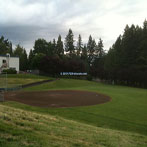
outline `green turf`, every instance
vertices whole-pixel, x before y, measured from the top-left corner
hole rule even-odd
[[[112,101],[107,103],[93,106],[82,107],[66,108],[50,108],[48,109],[35,107],[31,107],[26,105],[22,105],[12,102],[13,103],[9,102],[5,104],[37,112],[46,113],[63,117],[67,119],[75,120],[81,122],[104,128],[109,128],[119,130],[123,130],[128,131],[135,132],[147,135],[147,90],[145,89],[134,88],[122,86],[109,85],[101,83],[92,82],[81,80],[66,79],[63,79],[49,83],[25,89],[25,90],[29,91],[36,90],[44,90],[63,89],[67,89],[84,90],[93,91],[105,94],[111,97]]]
[[[25,110],[17,109],[8,106],[0,105],[0,146],[3,147],[21,147],[21,146],[25,147],[29,146],[30,147],[40,147],[59,146],[63,147],[64,146],[71,146],[76,147],[74,146],[101,147],[106,147],[104,146],[111,147],[147,147],[147,136],[136,133],[125,132],[123,131],[118,131],[110,129],[106,129],[85,124],[74,121],[69,120],[59,117],[46,114],[39,114],[34,112],[30,112]]]
[[[119,86],[111,85],[100,83],[81,80],[66,79],[62,79],[56,81],[24,89],[25,91],[46,90],[55,90],[59,89],[68,90],[85,90],[92,91],[105,94],[111,97],[112,99],[110,102],[103,104],[92,106],[81,107],[65,108],[44,108],[34,107],[19,103],[15,102],[5,102],[0,104],[0,146],[68,146],[111,146],[109,147],[120,146],[132,147],[137,146],[147,146],[147,89],[134,88],[123,86]],[[56,119],[58,123],[53,122],[51,118]]]
[[[4,87],[12,88],[17,86],[21,86],[22,85],[31,83],[45,80],[49,79],[53,79],[53,78],[42,76],[30,74],[9,74],[8,73],[7,78],[6,80],[6,75],[4,74],[2,75],[0,75],[0,87],[3,88],[3,87],[6,88]]]
[[[7,77],[10,78],[17,78],[30,79],[48,79],[48,77],[44,76],[37,75],[31,74],[27,74],[29,73],[25,74],[8,74]]]

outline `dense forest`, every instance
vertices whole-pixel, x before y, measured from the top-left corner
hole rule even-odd
[[[89,76],[100,79],[106,82],[117,84],[129,85],[139,87],[147,87],[147,21],[145,20],[142,27],[133,25],[129,26],[127,24],[122,35],[119,35],[115,42],[109,50],[108,52],[105,52],[103,44],[103,39],[102,41],[101,37],[97,43],[94,38],[90,35],[86,44],[82,43],[82,36],[79,34],[77,42],[74,39],[74,35],[72,30],[70,28],[63,42],[60,34],[57,40],[53,39],[53,40],[49,42],[42,38],[35,40],[34,47],[30,51],[28,56],[25,48],[19,45],[18,44],[14,50],[12,48],[12,43],[6,39],[2,36],[0,39],[0,54],[10,53],[12,57],[12,55],[20,57],[20,70],[25,71],[27,70],[38,69],[43,73],[54,76],[59,76],[60,72],[87,72]]]

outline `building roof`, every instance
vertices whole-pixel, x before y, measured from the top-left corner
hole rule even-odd
[[[10,56],[11,59],[11,57],[16,58],[20,58],[17,56]],[[0,57],[8,57],[5,55],[0,55]]]

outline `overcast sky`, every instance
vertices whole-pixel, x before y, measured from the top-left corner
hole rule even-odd
[[[122,34],[126,24],[133,24],[142,26],[143,22],[147,17],[147,0],[0,0],[0,36],[4,35],[4,37],[9,39],[14,45],[19,44],[26,48],[28,52],[32,47],[33,49],[34,41],[39,38],[43,38],[49,41],[61,34],[63,42],[68,31],[70,27],[73,31],[75,40],[77,40],[78,33],[81,34],[84,43],[86,43],[90,34],[97,42],[100,37],[102,38],[104,44],[104,48],[108,50],[110,46],[114,43],[119,34]]]

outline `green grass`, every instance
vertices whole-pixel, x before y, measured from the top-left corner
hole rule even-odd
[[[17,86],[31,83],[36,82],[43,81],[41,80],[53,79],[48,77],[36,75],[30,74],[8,74],[7,77],[7,81],[5,77],[7,76],[3,74],[4,75],[0,75],[0,82],[1,80],[0,85],[0,87],[6,87],[6,83],[7,83],[7,87],[13,87]]]
[[[78,122],[65,119],[60,117],[44,114],[40,114],[19,109],[11,108],[13,107],[5,106],[0,104],[0,147],[17,147],[24,146],[22,147],[29,146],[40,147],[40,146],[44,147],[53,146],[84,146],[91,147],[96,146],[101,147],[105,146],[114,147],[120,146],[124,147],[143,147],[147,146],[147,136],[134,133],[113,130],[111,129],[106,129],[89,125],[83,124]]]
[[[147,136],[147,90],[145,89],[134,88],[122,86],[118,86],[110,85],[99,83],[86,81],[82,80],[62,79],[61,80],[55,81],[50,83],[44,84],[26,89],[24,89],[28,91],[37,90],[42,90],[67,89],[84,90],[93,91],[105,94],[111,97],[112,101],[107,103],[93,106],[83,107],[68,108],[56,109],[42,109],[30,107],[26,109],[34,110],[40,112],[47,113],[64,117],[65,118],[75,120],[89,124],[90,124],[101,127],[114,129],[131,131],[146,134]]]
[[[61,145],[66,144],[64,145],[70,144],[74,146],[73,142],[78,142],[75,146],[81,145],[84,141],[80,143],[77,139],[81,137],[89,142],[86,146],[97,146],[96,141],[101,146],[144,146],[147,142],[147,138],[144,136],[147,136],[147,89],[134,88],[123,86],[119,86],[111,85],[100,83],[81,80],[66,79],[62,79],[56,81],[24,89],[26,91],[32,91],[39,90],[41,91],[61,89],[64,90],[81,90],[92,91],[105,94],[111,97],[113,100],[107,103],[93,106],[80,107],[66,108],[44,108],[34,107],[14,102],[6,102],[1,106],[8,107],[12,110],[15,106],[15,110],[22,111],[27,111],[30,115],[36,113],[41,116],[41,115],[45,115],[47,117],[53,117],[61,119],[66,121],[73,122],[72,124],[68,125],[60,122],[63,126],[69,129],[68,139],[64,136],[64,132],[59,138],[62,138],[59,142],[59,144],[55,144],[55,146]],[[74,140],[72,137],[73,131],[68,128],[73,127],[75,127],[74,122],[81,126],[79,128],[83,127],[85,130],[82,137],[82,132],[78,132],[78,129],[74,128],[76,134]],[[88,132],[96,129],[101,130],[103,134],[96,133],[96,136],[93,136],[94,132]],[[31,134],[34,139],[37,138],[35,134]],[[61,141],[62,140],[70,140],[68,143]],[[53,131],[62,130],[53,128]],[[18,132],[20,131],[25,132],[21,128]],[[138,135],[133,137],[132,134],[136,134]],[[3,127],[5,124],[3,121]],[[121,131],[121,137],[119,134]],[[101,139],[103,140],[101,145]],[[27,133],[23,135],[26,136]],[[126,139],[126,144],[124,143]],[[95,138],[94,140],[91,138]],[[31,132],[34,133],[34,131]]]
[[[8,74],[8,78],[18,78],[21,79],[19,78],[26,79],[48,79],[48,77],[38,75],[30,74],[26,73],[28,74]]]

